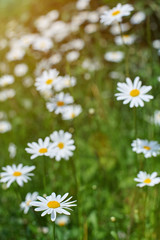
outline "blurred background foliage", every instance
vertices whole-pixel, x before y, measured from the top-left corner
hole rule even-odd
[[[122,72],[125,77],[125,61],[117,65],[103,61],[104,51],[124,50],[123,46],[114,46],[113,37],[105,30],[95,33],[91,38],[85,37],[86,46],[82,53],[82,59],[89,56],[91,58],[96,57],[102,66],[102,70],[91,72],[89,81],[84,80],[84,70],[80,67],[81,59],[70,68],[71,75],[76,76],[79,82],[76,87],[70,90],[77,103],[82,105],[83,113],[72,122],[62,121],[60,117],[51,113],[46,110],[44,99],[37,93],[34,87],[26,91],[18,78],[14,85],[17,97],[2,104],[1,109],[9,113],[9,118],[12,123],[13,130],[1,136],[1,167],[7,164],[12,164],[13,160],[9,159],[8,146],[11,141],[17,145],[17,154],[15,163],[33,164],[37,166],[36,173],[33,180],[20,190],[23,199],[27,192],[39,191],[42,195],[43,191],[40,179],[43,167],[40,158],[31,163],[28,155],[24,150],[28,142],[37,141],[38,137],[44,138],[55,130],[60,129],[73,133],[77,148],[74,157],[78,178],[78,193],[75,184],[73,167],[70,161],[53,162],[54,172],[50,161],[48,165],[48,175],[51,179],[48,185],[46,193],[49,194],[53,191],[62,194],[67,191],[76,198],[78,194],[78,206],[80,213],[80,226],[78,226],[77,209],[72,213],[72,219],[70,225],[63,228],[57,227],[57,240],[87,239],[96,240],[114,239],[143,240],[156,240],[160,237],[159,220],[160,201],[159,196],[159,186],[149,190],[147,203],[147,207],[144,206],[145,194],[144,189],[137,189],[133,180],[139,170],[152,171],[160,171],[159,157],[152,159],[144,159],[141,155],[137,157],[132,151],[130,145],[135,136],[134,127],[133,110],[116,101],[114,97],[116,90],[116,82],[109,78],[109,72],[116,70]],[[159,92],[159,84],[157,80],[159,73],[159,59],[155,50],[151,48],[151,41],[159,37],[159,27],[160,1],[156,0],[130,1],[137,10],[144,10],[148,20],[140,26],[133,27],[133,31],[143,40],[130,47],[128,61],[131,78],[139,75],[145,84],[153,85],[154,101],[145,105],[144,109],[138,109],[137,114],[138,137],[160,141],[159,129],[146,121],[146,117],[153,115],[154,110],[159,108],[160,97]],[[13,185],[13,189],[0,189],[1,198],[0,211],[0,239],[4,240],[51,239],[52,231],[49,218],[41,218],[39,214],[31,212],[25,217],[19,209],[19,204]],[[27,28],[32,29],[34,21],[37,17],[57,8],[62,14],[62,19],[67,20],[72,12],[74,1],[68,0],[0,0],[0,25],[2,37],[5,31],[7,23],[11,20],[16,20]],[[100,1],[92,1],[92,9],[105,4],[114,7],[119,1],[98,0]],[[26,57],[24,61],[28,64],[30,73],[34,78],[33,71],[36,60]],[[45,235],[38,227],[49,226],[49,233]],[[67,67],[62,64],[57,68],[64,74]],[[1,59],[5,59],[5,52],[1,52]],[[14,66],[11,62],[9,70],[13,71]],[[90,108],[94,108],[94,114],[89,113]],[[156,29],[150,27],[156,23]],[[77,35],[83,36],[83,32],[79,32]],[[113,215],[116,220],[110,220]],[[78,235],[81,230],[81,237]]]

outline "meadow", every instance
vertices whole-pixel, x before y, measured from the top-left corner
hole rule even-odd
[[[1,0],[0,5],[0,136],[0,240],[26,240],[30,239],[45,240],[158,240],[160,235],[160,162],[160,105],[160,69],[159,65],[160,47],[159,29],[160,25],[160,0],[123,1],[93,0],[32,0],[28,1],[8,0]]]

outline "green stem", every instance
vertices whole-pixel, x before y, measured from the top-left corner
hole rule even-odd
[[[43,176],[43,180],[44,190],[46,190],[46,167],[45,156],[43,156],[43,169],[44,171]]]
[[[53,240],[57,239],[55,237],[55,232],[56,234],[55,229],[55,222],[53,222]]]
[[[125,54],[126,52],[125,61],[125,71],[126,77],[129,77],[129,50],[127,46],[124,41],[122,29],[121,25],[118,21],[119,28],[120,30],[120,34],[122,39],[123,45],[125,48]]]

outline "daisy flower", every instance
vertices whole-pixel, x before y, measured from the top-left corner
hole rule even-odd
[[[135,10],[134,9],[133,6],[129,4],[125,4],[123,5],[119,3],[118,2],[117,6],[110,10],[104,12],[104,13],[100,18],[100,22],[104,24],[105,25],[111,25],[112,23],[118,21],[116,22],[120,22],[122,21],[122,17],[127,16],[129,16],[131,11]]]
[[[151,141],[145,140],[137,139],[133,141],[131,145],[132,146],[132,150],[137,153],[143,153],[145,158],[148,158],[154,156],[152,157],[156,157],[159,153],[160,155],[160,144],[156,141]]]
[[[127,104],[130,103],[130,107],[138,107],[138,106],[142,107],[144,106],[144,102],[149,102],[151,98],[152,100],[154,96],[146,94],[147,93],[153,88],[150,86],[141,86],[142,84],[139,77],[136,77],[133,83],[132,83],[131,79],[127,77],[126,79],[126,83],[120,83],[120,82],[116,85],[118,86],[117,89],[118,91],[119,89],[120,93],[116,93],[115,95],[117,98],[117,100],[124,100],[123,103],[123,104]]]
[[[35,51],[36,50],[44,52],[48,52],[53,46],[53,43],[50,38],[44,37],[37,37],[36,39],[35,37],[34,43],[33,41],[32,47]]]
[[[7,188],[15,181],[16,181],[18,185],[22,187],[24,182],[27,183],[29,179],[30,180],[32,179],[29,177],[34,175],[34,174],[29,172],[35,169],[35,166],[23,166],[23,164],[20,164],[16,166],[14,163],[12,166],[8,165],[6,167],[2,167],[2,170],[4,170],[4,172],[0,173],[1,178],[0,182],[5,183],[7,183]]]
[[[0,133],[4,133],[10,131],[12,128],[11,124],[7,121],[0,121]]]
[[[110,52],[106,52],[104,56],[104,59],[110,62],[117,62],[115,63],[120,62],[122,61],[124,57],[124,53],[120,51],[113,51],[115,52],[112,51]]]
[[[64,110],[64,106],[65,106],[74,102],[73,98],[70,94],[66,93],[66,94],[63,92],[58,93],[60,94],[55,95],[55,97],[51,98],[49,103],[48,101],[46,105],[47,107],[47,109],[51,112],[53,112],[54,110],[55,114],[57,114],[62,113]]]
[[[140,187],[149,186],[153,186],[160,183],[160,177],[157,177],[157,172],[153,172],[152,174],[147,174],[146,172],[140,171],[137,176],[138,177],[133,179],[137,182],[140,182],[136,185]]]
[[[62,119],[64,120],[68,120],[73,119],[79,115],[82,111],[82,107],[79,105],[70,105],[72,106],[67,106],[64,108],[64,112],[62,112]]]
[[[115,37],[115,43],[118,45],[124,45],[122,44],[130,45],[134,43],[136,39],[136,36],[132,34],[133,35],[123,35],[122,37],[120,36]]]
[[[30,205],[31,202],[36,200],[38,195],[38,192],[33,192],[35,193],[27,193],[26,198],[25,196],[25,201],[24,201],[20,204],[20,208],[24,211],[24,214],[27,214],[31,206]]]
[[[61,227],[67,225],[69,222],[69,217],[64,215],[65,216],[61,216],[57,217],[55,223]]]
[[[61,214],[70,215],[70,212],[67,210],[71,210],[71,208],[69,208],[77,205],[73,203],[77,202],[75,201],[68,201],[73,197],[69,197],[67,200],[68,193],[64,194],[61,198],[61,195],[57,195],[53,192],[51,195],[44,198],[40,196],[39,196],[36,198],[40,201],[33,201],[29,204],[32,206],[36,206],[35,211],[43,211],[43,213],[41,215],[42,217],[46,215],[46,214],[50,214],[51,216],[51,221],[55,221],[56,219],[56,215],[57,213]]]
[[[11,49],[7,54],[6,57],[8,61],[13,61],[20,60],[24,57],[25,53],[24,49],[20,48],[13,48],[15,49]]]
[[[44,91],[52,88],[54,85],[57,79],[59,72],[55,69],[51,69],[47,71],[44,71],[41,76],[41,77],[36,78],[36,80],[35,85],[37,90],[40,91]]]
[[[74,77],[72,77],[68,75],[67,75],[63,77],[59,77],[56,82],[54,87],[56,91],[60,91],[64,89],[65,88],[67,88],[72,87],[76,85],[76,78]]]
[[[58,131],[60,132],[54,131],[50,136],[50,137],[53,142],[53,147],[54,149],[52,157],[55,157],[56,161],[60,161],[63,157],[66,161],[67,160],[73,155],[73,151],[74,151],[76,147],[74,145],[74,140],[72,138],[72,134],[68,132],[64,132],[63,130]]]
[[[0,80],[0,87],[4,87],[13,83],[14,81],[14,77],[11,75],[5,75],[1,77]]]
[[[159,125],[160,127],[160,111],[158,110],[157,109],[154,113],[153,117],[151,117],[151,122],[155,124],[155,125]]]
[[[51,145],[54,145],[50,143],[50,141],[49,137],[46,137],[44,140],[44,141],[40,138],[38,139],[38,143],[34,142],[30,143],[27,144],[29,148],[25,148],[26,152],[32,154],[31,159],[33,159],[39,156],[45,155],[43,156],[47,156],[51,157],[50,156],[53,152],[53,146]]]
[[[131,17],[130,21],[131,23],[137,25],[135,24],[140,24],[142,22],[146,19],[146,16],[144,12],[140,11],[136,13]]]

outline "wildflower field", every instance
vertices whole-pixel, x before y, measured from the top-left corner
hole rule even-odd
[[[30,239],[45,240],[160,240],[160,87],[160,69],[159,65],[160,49],[160,0],[154,0],[125,1],[110,0],[0,0],[0,147],[0,240],[26,240]]]

